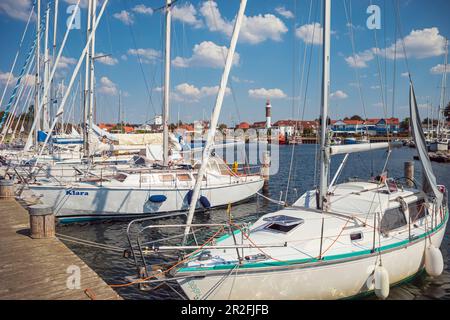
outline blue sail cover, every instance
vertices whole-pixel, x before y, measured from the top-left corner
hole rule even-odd
[[[43,131],[38,131],[38,142],[43,142],[45,141],[47,137],[47,133]]]
[[[438,190],[437,185],[436,178],[434,174],[428,154],[425,138],[422,128],[421,121],[419,113],[416,99],[413,86],[410,81],[410,92],[409,97],[411,124],[411,128],[412,134],[418,153],[423,169],[425,178],[427,179],[428,184],[435,199],[438,207],[441,205],[443,198],[443,194]]]

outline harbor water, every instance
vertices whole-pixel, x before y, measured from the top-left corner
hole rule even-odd
[[[277,172],[271,176],[267,196],[273,199],[280,199],[285,200],[288,181],[290,175],[289,188],[287,199],[290,204],[306,191],[314,188],[316,145],[299,145],[297,146],[279,146],[279,167]],[[447,230],[441,248],[445,264],[443,273],[440,277],[432,278],[423,273],[391,289],[389,299],[450,299],[450,229],[447,225]],[[132,259],[126,259],[120,250],[110,251],[73,242],[63,241],[71,249],[109,284],[127,283],[126,276],[136,276],[136,269]],[[97,221],[91,222],[58,225],[58,233],[120,248],[127,248],[128,244],[126,234],[126,229],[129,221]],[[380,174],[386,160],[386,151],[378,151],[351,155],[348,160],[337,182],[342,182],[352,178],[366,179]],[[277,210],[280,206],[261,197],[257,197],[245,203],[233,206],[231,210],[234,219],[238,221],[253,221],[263,214]],[[157,290],[145,291],[139,290],[135,285],[115,289],[124,299],[181,299],[172,289],[163,286]],[[405,161],[412,161],[416,153],[415,149],[405,147],[393,151],[389,159],[387,167],[390,177],[399,178],[404,176],[403,170]],[[227,210],[219,209],[204,213],[198,213],[194,219],[194,223],[222,223],[228,220]],[[433,168],[439,184],[443,184],[450,189],[450,165],[442,163],[433,163]],[[173,224],[184,224],[184,217],[175,217],[156,223]],[[422,175],[419,161],[415,161],[415,178],[420,184]],[[336,170],[343,156],[333,157],[332,166],[332,175]],[[376,297],[370,296],[363,299],[373,299]],[[291,156],[294,160],[290,167]]]

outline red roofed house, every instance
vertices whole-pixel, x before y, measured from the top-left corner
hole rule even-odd
[[[249,129],[250,127],[249,123],[245,122],[242,122],[236,126],[236,129],[240,129],[245,130]]]

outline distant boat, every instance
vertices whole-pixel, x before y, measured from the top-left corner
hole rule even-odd
[[[344,139],[344,144],[350,145],[351,144],[357,144],[370,143],[370,142],[367,138],[361,137],[363,138],[358,139],[354,137],[349,137]]]

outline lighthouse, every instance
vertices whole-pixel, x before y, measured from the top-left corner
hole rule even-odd
[[[266,104],[266,129],[270,129],[271,127],[271,106],[270,101],[271,100],[267,99]]]

